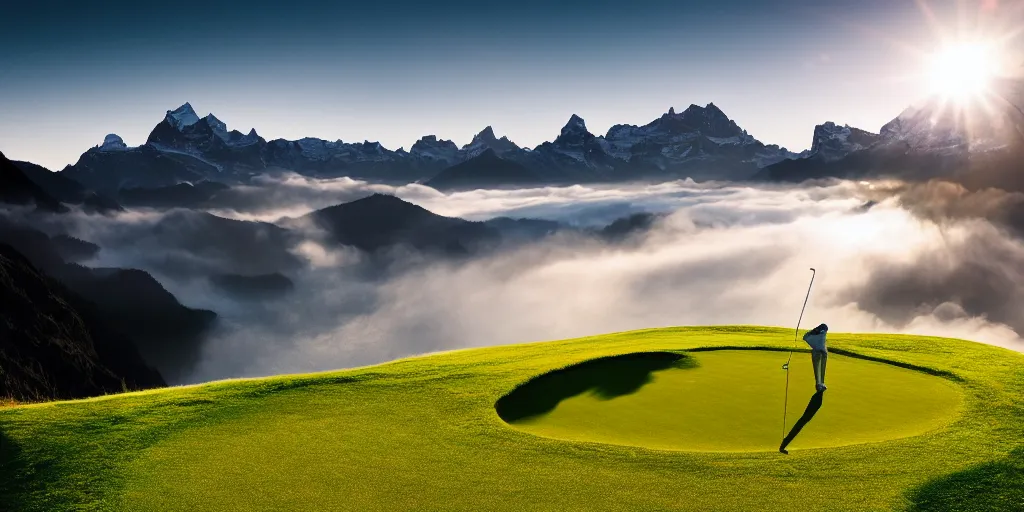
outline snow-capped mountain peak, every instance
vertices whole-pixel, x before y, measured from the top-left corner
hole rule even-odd
[[[214,132],[223,139],[229,146],[240,147],[248,146],[254,144],[259,143],[261,139],[253,127],[246,135],[240,135],[240,132],[234,131],[224,133]]]
[[[204,119],[216,135],[220,135],[222,139],[227,139],[227,127],[225,123],[221,121],[217,118],[210,112]]]
[[[1024,115],[1011,104],[991,106],[971,105],[961,108],[953,108],[935,99],[907,108],[894,119],[881,128],[881,136],[887,140],[905,143],[915,150],[942,153],[982,152],[1000,148],[1020,139],[1019,127],[1024,119]]]
[[[495,150],[496,154],[501,155],[507,152],[520,149],[519,147],[504,136],[499,139],[495,136],[492,126],[487,126],[473,138],[471,142],[461,149],[466,159],[475,157],[483,153],[483,151],[489,148]]]
[[[165,118],[168,122],[170,124],[179,130],[196,123],[200,119],[195,112],[190,104],[187,102],[173,111],[168,110]]]
[[[588,133],[584,119],[573,113],[566,125],[561,129],[560,136],[563,137],[574,134]]]
[[[415,142],[410,149],[410,154],[432,161],[445,162],[449,164],[454,164],[458,159],[459,148],[452,140],[440,140],[434,135],[427,135]]]
[[[127,145],[123,142],[122,138],[115,134],[109,134],[105,136],[103,143],[99,146],[99,150],[107,152],[110,151],[124,151],[128,149]]]
[[[552,146],[559,149],[559,151],[572,153],[573,158],[578,160],[584,157],[581,152],[585,151],[584,146],[594,140],[595,136],[587,130],[584,120],[577,115],[573,114],[567,123],[561,130],[559,136],[553,141]]]
[[[692,104],[680,114],[666,114],[666,117],[676,118],[687,128],[701,132],[704,136],[721,138],[738,137],[745,135],[741,129],[712,102],[704,107]]]
[[[1015,176],[1019,170],[1019,151],[1024,143],[1024,113],[1010,98],[1015,90],[1024,93],[1024,82],[1013,80],[998,85],[1007,89],[994,93],[1004,101],[948,102],[937,96],[927,98],[906,108],[874,134],[845,125],[827,122],[815,127],[812,148],[790,162],[782,162],[765,170],[761,177],[778,180],[795,181],[824,176],[844,178],[886,176],[912,180],[940,178],[951,175],[973,175],[971,179],[987,179],[999,176]]]
[[[491,142],[497,140],[493,130],[492,126],[487,126],[476,135],[475,135],[472,142],[481,141]]]
[[[872,133],[846,125],[840,126],[831,121],[829,121],[815,127],[813,135],[812,146],[807,156],[815,156],[827,160],[834,160],[845,156],[852,152],[861,150],[870,147],[881,139],[880,135]]]

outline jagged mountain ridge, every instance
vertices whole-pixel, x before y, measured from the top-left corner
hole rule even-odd
[[[705,107],[693,105],[677,115],[674,109],[644,126],[616,125],[604,136],[589,133],[582,118],[574,114],[555,139],[531,149],[520,147],[506,137],[498,137],[490,125],[482,130],[467,144],[460,148],[453,142],[430,134],[419,139],[409,150],[391,150],[376,142],[329,141],[315,138],[266,140],[253,129],[246,134],[231,129],[212,114],[200,118],[188,102],[174,110],[169,110],[141,146],[128,147],[119,136],[110,133],[101,144],[86,151],[74,165],[67,166],[62,173],[88,187],[114,195],[121,188],[163,187],[203,180],[235,183],[266,172],[291,171],[314,177],[346,176],[385,182],[405,183],[428,180],[447,168],[473,159],[490,150],[500,157],[526,167],[550,183],[610,181],[659,177],[673,178],[697,171],[703,176],[725,179],[748,177],[760,167],[796,155],[776,146],[764,145],[745,132],[712,103]]]
[[[830,121],[815,127],[812,140],[812,145],[809,151],[809,155],[826,160],[834,160],[842,158],[850,153],[870,147],[882,139],[881,135],[873,133],[846,125],[840,126]]]
[[[502,161],[514,162],[539,178],[528,180],[542,184],[561,184],[690,178],[701,180],[743,181],[749,179],[789,179],[817,176],[871,175],[876,167],[911,166],[918,175],[925,166],[941,172],[962,165],[963,156],[973,151],[999,149],[1005,145],[996,133],[1021,124],[1010,116],[1000,122],[968,126],[956,117],[937,115],[938,107],[928,103],[907,109],[875,133],[830,121],[815,127],[810,149],[799,154],[756,140],[712,102],[705,106],[691,105],[680,113],[673,108],[644,126],[618,124],[602,136],[590,132],[582,118],[574,113],[556,137],[533,148],[520,147],[506,137],[498,137],[489,125],[462,147],[431,134],[421,138],[409,149],[390,150],[377,142],[330,141],[314,138],[265,140],[252,129],[246,134],[232,129],[212,114],[200,118],[188,102],[164,116],[141,147],[127,147],[118,136],[112,134],[62,172],[88,187],[113,194],[120,188],[153,188],[205,180],[233,184],[258,174],[289,171],[320,178],[346,176],[380,182],[448,182],[452,174],[466,174],[465,165],[490,151]],[[480,176],[467,176],[464,183],[448,183],[449,188],[492,182],[511,166],[492,159]],[[512,182],[498,184],[508,186],[523,185],[520,173],[513,173]]]

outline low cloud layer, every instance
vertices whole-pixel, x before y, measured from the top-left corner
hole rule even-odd
[[[98,262],[148,269],[187,305],[212,309],[222,316],[221,326],[204,348],[202,362],[188,381],[333,369],[373,363],[437,350],[562,338],[641,328],[678,325],[753,324],[794,327],[813,266],[818,272],[803,324],[828,323],[835,332],[902,332],[960,337],[1023,350],[1024,312],[1014,307],[1024,295],[1024,246],[1000,208],[983,210],[991,201],[979,199],[969,214],[954,212],[923,190],[843,182],[826,186],[755,188],[678,182],[648,186],[590,187],[582,186],[443,194],[423,186],[386,187],[344,179],[323,181],[290,177],[234,191],[233,206],[219,205],[215,213],[236,218],[268,220],[302,215],[310,210],[378,192],[392,193],[440,214],[478,220],[502,216],[544,218],[578,226],[599,226],[639,211],[664,213],[649,230],[614,245],[579,233],[565,233],[460,263],[426,259],[411,260],[388,273],[368,272],[364,255],[352,249],[324,247],[300,232],[286,235],[245,235],[229,241],[204,239],[190,212],[135,212],[107,218],[85,217],[62,228],[105,247]],[[280,270],[295,282],[295,291],[285,299],[263,303],[237,302],[157,255],[163,250],[188,263],[194,274],[234,267],[249,271]],[[167,227],[164,235],[142,234],[157,224]]]

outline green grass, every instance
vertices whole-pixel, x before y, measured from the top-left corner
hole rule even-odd
[[[782,438],[781,421],[785,398],[784,373],[779,365],[787,360],[787,353],[749,350],[737,351],[724,350],[697,352],[688,357],[694,364],[657,369],[632,393],[612,396],[599,392],[581,392],[564,399],[552,411],[518,419],[501,416],[525,431],[558,439],[589,441],[664,449],[711,451],[776,451]],[[961,405],[960,387],[946,379],[886,364],[832,354],[829,358],[827,377],[830,388],[822,397],[821,406],[787,449],[831,447],[909,437],[938,429],[953,420]],[[808,355],[800,354],[791,366],[790,412],[787,416],[786,433],[792,429],[812,399],[814,378]],[[557,397],[561,382],[543,383],[543,377],[536,381],[540,389],[529,396]],[[636,365],[629,361],[609,362],[599,375],[615,378],[627,367]],[[519,389],[506,399],[517,398]]]
[[[579,339],[452,352],[341,372],[233,381],[83,400],[0,409],[0,505],[15,510],[717,510],[1024,510],[1024,355],[995,347],[949,339],[883,335],[830,335],[829,387],[820,410],[791,445],[790,456],[765,449],[759,440],[762,417],[775,437],[779,435],[785,352],[686,351],[708,347],[786,348],[792,345],[792,331],[750,327],[652,329]],[[537,435],[502,420],[494,403],[539,375],[593,359],[636,352],[677,352],[685,357],[649,362],[617,382],[584,377],[583,391],[565,396],[548,416],[549,421],[585,416],[618,423],[614,441],[641,438],[641,428],[624,421],[623,414],[671,436],[673,429],[653,424],[652,416],[666,417],[667,401],[689,402],[692,412],[750,408],[750,426],[735,427],[739,411],[706,420],[727,423],[754,451],[736,452],[665,450]],[[806,352],[794,355],[789,424],[799,417],[812,390]],[[713,449],[729,432],[700,432],[691,428],[686,446]],[[841,352],[890,361],[911,369],[837,355]],[[887,381],[904,386],[898,393],[885,386]],[[671,413],[685,425],[692,416]]]

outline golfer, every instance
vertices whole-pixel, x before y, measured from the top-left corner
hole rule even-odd
[[[827,389],[824,383],[827,359],[826,336],[829,327],[823,323],[809,331],[803,336],[803,340],[811,346],[812,350],[811,354],[816,384],[816,390],[820,392]]]

